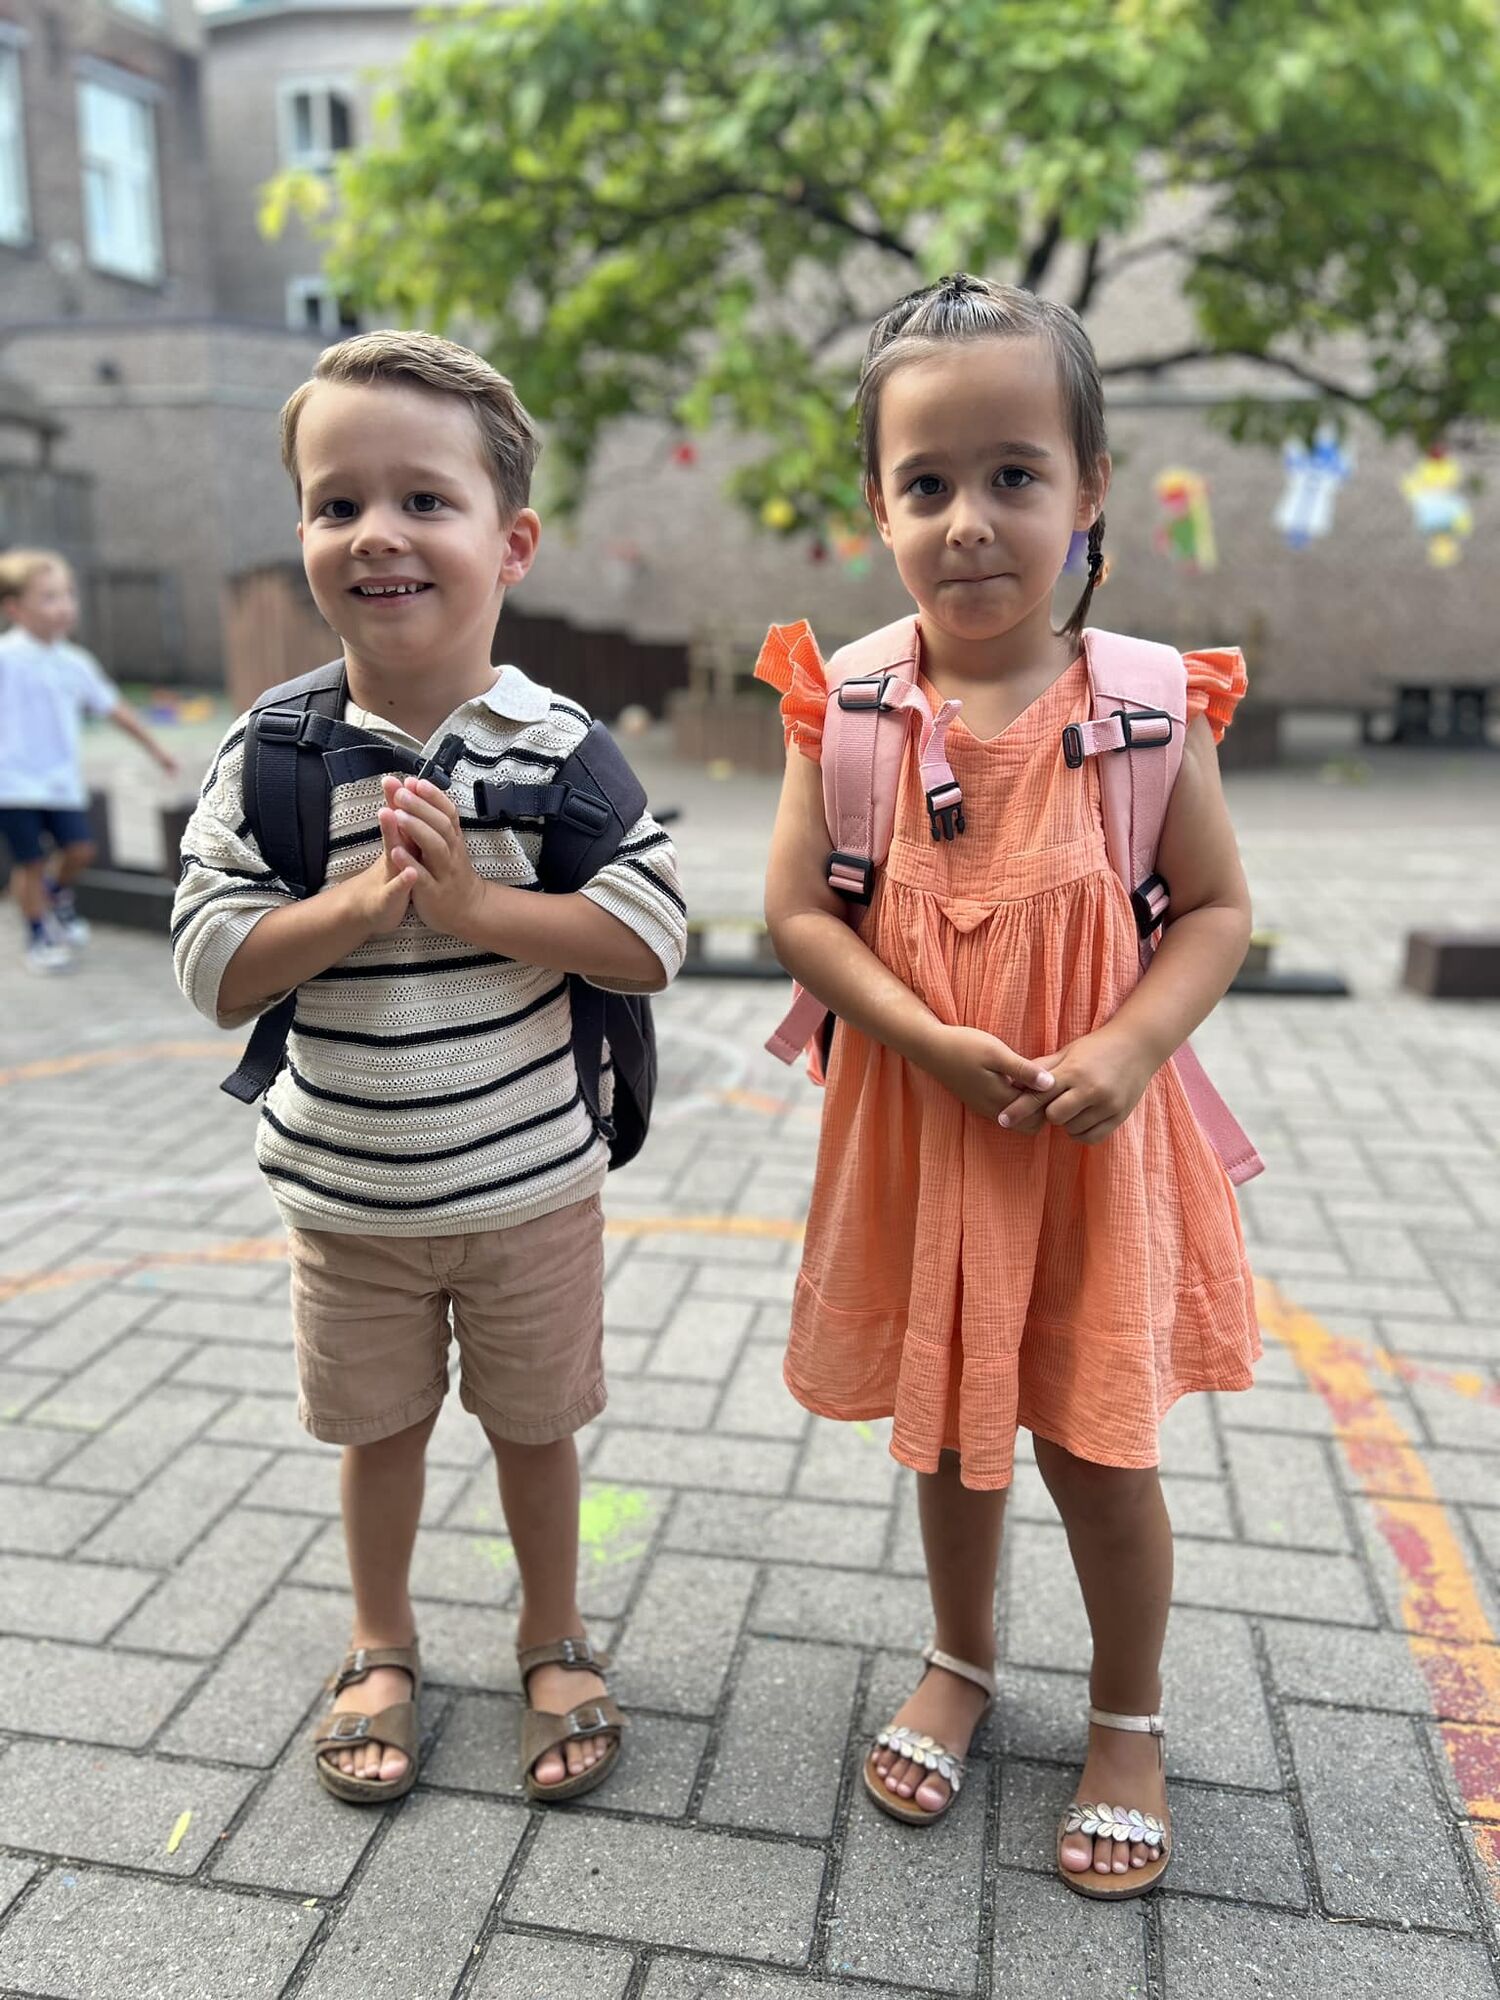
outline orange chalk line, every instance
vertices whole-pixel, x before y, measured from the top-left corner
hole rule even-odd
[[[1437,1727],[1467,1816],[1475,1822],[1475,1842],[1495,1900],[1500,1903],[1500,1785],[1500,1655],[1461,1542],[1416,1447],[1387,1403],[1355,1343],[1338,1339],[1309,1314],[1295,1307],[1270,1283],[1258,1281],[1261,1324],[1289,1349],[1333,1415],[1336,1438],[1394,1557],[1400,1579],[1401,1617],[1413,1655],[1443,1719]]]

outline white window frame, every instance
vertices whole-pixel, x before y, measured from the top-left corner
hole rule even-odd
[[[159,284],[163,275],[160,165],[156,104],[159,93],[122,71],[92,62],[80,66],[76,80],[80,172],[83,188],[84,228],[89,264],[98,271],[147,284]],[[133,143],[112,156],[90,152],[90,92],[129,107]],[[104,207],[115,235],[100,227],[101,209],[91,193],[91,175],[107,176],[110,191]]]
[[[0,242],[13,247],[25,247],[33,240],[26,148],[25,106],[22,73],[23,34],[8,31],[8,24],[0,22]]]
[[[358,323],[353,327],[346,327],[341,322],[338,297],[323,275],[293,277],[288,281],[286,291],[288,325],[294,330],[309,333],[319,333],[336,340],[358,330]],[[306,305],[316,299],[319,309],[316,324],[310,323],[306,315]]]
[[[292,77],[278,83],[277,98],[280,155],[283,166],[318,172],[330,172],[341,152],[352,149],[356,143],[357,103],[354,79],[347,75],[321,74]],[[312,142],[304,149],[299,149],[296,133],[294,101],[303,95],[311,100]],[[350,145],[343,149],[334,147],[330,99],[336,96],[346,105]]]

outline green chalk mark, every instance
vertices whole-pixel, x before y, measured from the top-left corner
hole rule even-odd
[[[855,1434],[863,1441],[869,1443],[877,1442],[876,1435],[871,1425],[867,1422],[859,1421],[854,1424]]]
[[[580,1509],[580,1545],[597,1566],[613,1565],[637,1559],[646,1552],[647,1542],[639,1538],[640,1525],[651,1516],[652,1504],[650,1496],[642,1491],[614,1486],[604,1486],[585,1492]],[[636,1532],[627,1546],[620,1546],[622,1537],[631,1529]]]

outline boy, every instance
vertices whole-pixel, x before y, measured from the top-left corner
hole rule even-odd
[[[11,886],[28,931],[24,962],[32,973],[65,971],[71,961],[71,947],[87,941],[89,927],[76,913],[71,886],[95,856],[79,759],[80,720],[84,713],[105,717],[144,746],[164,772],[173,776],[179,767],[132,712],[90,652],[66,642],[79,617],[74,577],[63,557],[45,550],[14,550],[0,557],[0,615],[13,627],[0,638],[0,833],[12,856]],[[45,848],[56,850],[50,868]]]
[[[330,347],[282,413],[283,457],[298,493],[304,565],[319,610],[343,641],[350,723],[424,755],[461,736],[450,793],[414,777],[370,775],[331,785],[327,885],[300,902],[266,869],[242,810],[243,721],[225,739],[187,831],[173,933],[177,975],[190,1000],[224,1027],[240,1026],[297,988],[287,1060],[267,1096],[256,1151],[287,1223],[302,1422],[316,1437],[343,1444],[343,1513],[354,1600],[353,1651],[333,1680],[339,1702],[313,1743],[318,1779],[338,1797],[373,1804],[405,1792],[416,1779],[419,1670],[407,1576],[422,1496],[425,1445],[445,1392],[449,1308],[461,1356],[461,1400],[488,1432],[520,1578],[519,1659],[527,1705],[522,1774],[531,1797],[570,1797],[599,1783],[617,1758],[621,1728],[575,1604],[580,1479],[573,1434],[602,1409],[602,1189],[608,1153],[581,1102],[570,1052],[568,971],[615,991],[659,991],[681,966],[686,935],[673,846],[647,814],[580,894],[535,894],[539,829],[475,823],[476,779],[544,784],[588,729],[583,711],[490,657],[499,606],[532,565],[541,524],[527,502],[538,437],[508,381],[472,352],[428,334],[381,332]]]

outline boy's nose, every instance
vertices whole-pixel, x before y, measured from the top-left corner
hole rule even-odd
[[[376,509],[368,509],[360,516],[356,536],[351,548],[355,554],[398,550],[406,546],[407,540],[404,523],[399,515],[393,516]]]

